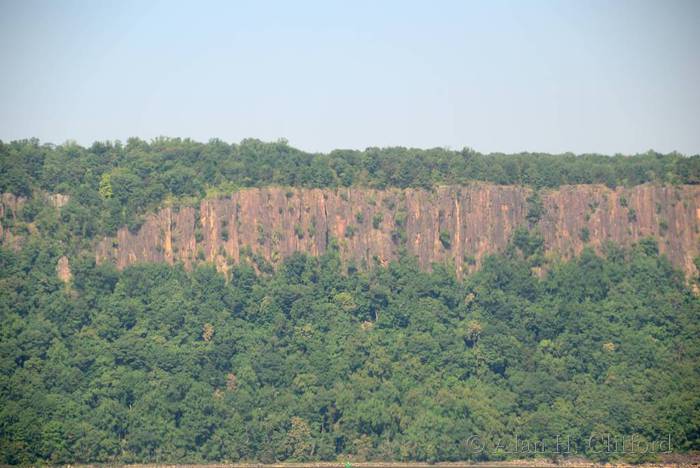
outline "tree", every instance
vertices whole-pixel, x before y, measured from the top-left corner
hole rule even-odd
[[[104,173],[101,177],[99,187],[99,192],[100,196],[104,199],[111,199],[113,194],[111,183],[111,178],[109,173]]]

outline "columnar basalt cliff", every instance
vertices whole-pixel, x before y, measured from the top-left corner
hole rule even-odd
[[[257,255],[274,264],[298,250],[318,256],[336,241],[342,258],[363,268],[384,264],[397,257],[401,248],[417,257],[420,265],[428,269],[433,262],[448,262],[460,274],[477,267],[485,254],[503,250],[517,226],[527,224],[532,188],[478,184],[470,186],[437,188],[433,191],[414,189],[380,191],[360,188],[330,189],[296,189],[278,188],[244,189],[224,198],[203,200],[198,207],[169,207],[149,216],[136,234],[121,228],[115,238],[105,238],[97,245],[97,262],[114,261],[119,269],[138,262],[183,262],[188,268],[197,261],[214,262],[219,270],[225,272],[234,264]],[[577,254],[587,245],[599,249],[607,239],[627,246],[648,235],[657,238],[661,252],[689,275],[695,271],[693,259],[698,253],[698,236],[700,220],[700,186],[660,186],[646,185],[612,190],[604,186],[581,185],[543,191],[540,195],[543,212],[536,225],[543,234],[547,251],[567,257]]]

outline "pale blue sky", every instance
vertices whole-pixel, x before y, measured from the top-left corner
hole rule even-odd
[[[284,136],[292,145],[311,151],[374,146],[471,147],[482,152],[519,151],[631,153],[649,150],[700,153],[700,1],[422,1],[224,1],[0,1],[0,140],[34,137],[57,144],[71,138],[85,145],[95,140],[179,136],[205,141],[214,136],[232,142],[249,136],[271,141]]]

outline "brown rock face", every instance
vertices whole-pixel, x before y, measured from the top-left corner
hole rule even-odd
[[[696,271],[693,260],[700,252],[700,186],[663,187],[651,185],[642,185],[627,189],[611,190],[603,186],[570,186],[551,192],[543,198],[545,214],[539,225],[545,239],[546,249],[560,253],[565,257],[578,254],[586,244],[598,249],[607,239],[627,246],[644,237],[650,236],[657,239],[660,251],[666,255],[675,266],[690,274]],[[582,238],[583,229],[587,229],[590,241],[584,242]]]
[[[380,191],[356,188],[335,190],[267,188],[241,190],[226,198],[202,200],[199,207],[165,208],[150,216],[135,235],[123,227],[115,238],[105,238],[97,245],[97,262],[114,261],[120,269],[137,262],[183,262],[188,268],[196,261],[214,262],[219,270],[225,272],[244,257],[259,255],[274,264],[298,250],[317,256],[326,250],[333,239],[337,240],[342,258],[364,268],[394,260],[402,247],[417,257],[420,265],[428,269],[433,262],[448,262],[460,275],[467,269],[476,268],[484,254],[500,251],[506,246],[515,228],[527,223],[529,188],[481,184],[471,186],[438,188],[432,192],[418,189]],[[674,264],[688,273],[695,272],[693,258],[697,255],[700,214],[700,186],[665,187],[644,185],[626,189],[611,190],[603,186],[567,186],[540,194],[544,211],[538,225],[544,237],[547,250],[568,257],[578,253],[588,244],[598,249],[607,239],[627,246],[647,235],[658,239],[660,249]]]
[[[46,194],[46,198],[49,204],[55,208],[61,208],[67,204],[70,200],[70,196],[68,195],[57,193],[52,194]]]
[[[56,268],[57,277],[64,283],[68,284],[72,279],[72,273],[70,269],[70,265],[67,256],[61,256],[58,260]]]
[[[20,210],[26,201],[26,198],[9,193],[2,193],[0,196],[0,244],[16,250],[20,249],[22,242],[22,237],[14,234],[7,226],[14,224],[19,214]]]

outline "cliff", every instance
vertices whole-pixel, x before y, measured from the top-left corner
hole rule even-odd
[[[261,256],[274,264],[296,251],[317,255],[325,251],[333,239],[337,240],[342,258],[364,268],[386,263],[397,257],[400,247],[416,255],[421,266],[427,268],[434,262],[446,262],[454,266],[458,274],[477,267],[485,254],[502,250],[516,227],[528,223],[528,211],[532,209],[532,188],[479,184],[462,187],[440,187],[433,191],[414,189],[380,191],[356,188],[342,189],[292,189],[278,188],[244,189],[225,198],[203,200],[198,207],[168,207],[149,216],[135,234],[122,227],[115,238],[105,238],[97,245],[97,262],[113,261],[120,269],[137,262],[183,262],[188,268],[196,261],[214,262],[219,270],[225,272],[244,257]],[[641,186],[611,190],[604,186],[579,185],[540,192],[542,213],[536,223],[543,235],[547,252],[569,257],[580,252],[586,244],[598,249],[607,239],[627,246],[645,236],[653,236],[658,240],[660,251],[687,274],[695,272],[693,259],[698,253],[698,237],[700,218],[700,186]]]
[[[9,193],[2,193],[0,196],[0,244],[16,250],[21,247],[23,238],[12,231],[11,227],[16,223],[20,212],[23,206],[26,202],[26,198]]]

